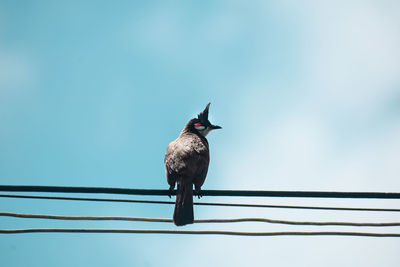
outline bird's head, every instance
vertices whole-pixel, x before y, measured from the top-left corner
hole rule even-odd
[[[193,128],[203,136],[205,137],[211,131],[216,129],[220,129],[223,128],[217,125],[213,125],[208,119],[208,116],[210,103],[208,103],[208,104],[204,110],[199,114],[197,119],[193,119],[192,122]]]

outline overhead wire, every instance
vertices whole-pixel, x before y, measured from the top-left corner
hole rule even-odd
[[[52,232],[77,233],[138,233],[161,234],[184,234],[209,235],[266,236],[299,235],[307,236],[322,235],[357,236],[382,237],[400,237],[398,233],[343,232],[338,231],[314,232],[246,232],[224,231],[192,231],[170,230],[124,229],[89,229],[67,228],[28,228],[26,229],[0,229],[0,234],[27,233],[48,233]],[[200,194],[206,196],[225,196],[270,197],[328,198],[365,198],[388,199],[400,199],[400,193],[368,192],[333,192],[311,191],[256,191],[234,190],[202,190]],[[145,195],[175,195],[176,191],[152,189],[132,189],[120,188],[86,187],[46,186],[26,186],[0,185],[0,191],[27,192],[72,193],[91,193],[114,194]],[[264,218],[235,218],[231,219],[201,219],[195,220],[195,223],[226,223],[249,222],[259,222],[294,225],[337,226],[364,226],[373,227],[400,226],[400,222],[369,223],[349,222],[321,222],[280,220]],[[131,221],[162,222],[171,223],[172,219],[158,218],[126,217],[120,216],[73,216],[38,214],[26,214],[20,213],[0,212],[0,216],[6,216],[26,218],[69,220],[116,220]],[[400,209],[372,208],[336,207],[307,206],[287,205],[273,205],[238,203],[231,203],[195,202],[195,205],[214,206],[237,207],[276,208],[301,209],[334,210],[351,211],[378,211],[399,212]],[[41,199],[116,202],[158,204],[174,204],[174,201],[162,201],[108,198],[67,197],[63,196],[48,196],[28,195],[0,194],[0,197],[7,198],[20,198]]]
[[[205,202],[194,202],[194,205],[205,206],[213,206],[236,207],[266,208],[293,209],[300,209],[323,210],[352,211],[394,212],[400,212],[400,209],[376,208],[347,207],[340,207],[312,206],[286,205],[253,204],[241,203],[227,203]],[[143,200],[128,199],[110,198],[98,198],[76,197],[52,196],[21,195],[7,194],[0,194],[0,198],[16,198],[35,199],[58,200],[90,201],[109,202],[133,203],[152,204],[175,204],[175,201],[165,201]]]
[[[231,219],[200,219],[194,220],[194,223],[226,223],[249,222],[260,222],[276,224],[297,225],[322,226],[348,226],[371,227],[385,227],[400,226],[400,222],[371,223],[347,222],[322,222],[300,221],[280,220],[264,218],[233,218]],[[160,218],[146,218],[140,217],[118,216],[72,216],[60,215],[38,214],[13,213],[7,212],[0,212],[0,216],[23,218],[44,219],[69,220],[98,220],[105,221],[103,220],[132,221],[151,222],[155,222],[172,223],[172,219]]]
[[[218,196],[241,197],[285,197],[308,198],[365,198],[388,199],[400,199],[400,193],[392,192],[341,192],[319,191],[272,191],[250,190],[201,190],[198,194],[194,193],[195,195],[204,196]],[[144,195],[156,195],[160,196],[165,195],[169,196],[176,194],[176,190],[146,189],[117,188],[103,187],[83,187],[61,186],[39,186],[17,185],[0,185],[0,191],[37,192],[68,193],[92,193],[115,194]]]
[[[142,234],[162,234],[195,235],[219,235],[242,236],[348,236],[371,237],[400,237],[400,234],[396,233],[383,233],[361,232],[320,231],[318,232],[297,232],[293,231],[281,232],[249,232],[227,231],[202,231],[196,230],[192,231],[188,230],[162,230],[132,229],[87,229],[65,228],[31,228],[27,229],[0,229],[0,234],[36,233],[119,233]]]

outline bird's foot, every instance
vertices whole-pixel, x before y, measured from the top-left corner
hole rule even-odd
[[[168,197],[171,198],[174,191],[175,186],[170,186],[169,189]]]
[[[201,191],[201,187],[195,187],[195,191],[194,189],[196,196],[197,194],[198,199],[199,199],[204,196],[202,195]]]

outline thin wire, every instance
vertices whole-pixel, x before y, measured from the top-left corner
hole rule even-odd
[[[262,218],[238,218],[234,219],[209,219],[195,220],[196,223],[224,223],[247,222],[262,222],[275,224],[298,225],[322,226],[348,226],[369,227],[381,227],[396,226],[400,226],[400,222],[380,223],[368,223],[346,222],[320,222],[298,221],[293,221],[281,220]]]
[[[147,234],[169,234],[192,235],[219,235],[242,236],[345,236],[380,237],[400,237],[400,233],[382,233],[360,232],[334,232],[336,231],[328,232],[247,232],[225,231],[204,231],[160,230],[134,229],[91,229],[57,228],[33,228],[29,229],[0,229],[0,234],[34,233],[114,233]]]
[[[368,223],[346,222],[314,222],[279,220],[263,218],[237,218],[235,219],[200,219],[193,221],[196,223],[226,223],[249,222],[260,222],[277,224],[296,225],[326,226],[348,226],[371,227],[385,227],[400,226],[400,222],[376,223]],[[37,214],[26,214],[18,213],[0,212],[0,216],[24,218],[46,219],[67,220],[109,220],[130,221],[153,222],[161,222],[172,223],[172,219],[158,218],[129,217],[119,216],[69,216],[59,215]]]
[[[110,202],[116,202],[135,203],[156,204],[175,204],[175,202],[171,201],[163,201],[141,200],[122,199],[100,198],[93,198],[75,197],[71,197],[49,196],[44,196],[22,195],[18,195],[0,194],[0,197],[7,198],[20,198],[37,199],[58,200],[68,200],[89,201]]]
[[[391,199],[400,199],[400,193],[388,192],[336,192],[314,191],[261,191],[257,190],[253,191],[243,190],[201,190],[200,195],[209,196],[226,196],[235,197],[239,196],[244,197],[287,197],[310,198],[368,198]],[[0,191],[37,192],[68,193],[96,193],[119,194],[142,195],[176,195],[176,190],[171,191],[167,190],[153,189],[140,189],[118,188],[94,187],[79,187],[57,186],[37,186],[15,185],[0,185]]]
[[[38,214],[26,214],[18,213],[0,212],[0,216],[7,217],[27,218],[40,219],[45,219],[68,220],[102,220],[102,221],[106,220],[129,221],[154,222],[163,222],[172,223],[172,219],[156,218],[129,217],[119,216],[68,216],[60,215]]]
[[[374,208],[354,208],[338,207],[334,207],[312,206],[308,206],[286,205],[276,205],[254,204],[247,204],[225,203],[203,203],[195,202],[194,205],[204,205],[217,206],[238,207],[243,207],[264,208],[273,208],[294,209],[303,209],[324,210],[328,210],[349,211],[368,211],[389,212],[400,212],[400,209],[396,209]]]
[[[295,209],[302,209],[325,210],[352,211],[366,211],[389,212],[400,212],[400,209],[371,208],[352,208],[340,207],[304,206],[282,205],[275,205],[253,204],[229,203],[219,203],[199,202],[195,202],[194,205],[205,206],[213,206],[236,207],[241,207],[264,208],[272,208]],[[0,197],[7,198],[21,198],[36,199],[59,200],[67,200],[88,201],[111,202],[133,203],[156,204],[176,204],[172,201],[163,201],[141,200],[121,199],[99,198],[68,197],[50,196],[43,196],[21,195],[0,194]]]

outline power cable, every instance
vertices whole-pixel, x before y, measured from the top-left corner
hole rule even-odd
[[[400,212],[400,209],[373,208],[347,207],[334,207],[312,206],[283,205],[252,204],[238,203],[226,203],[194,202],[194,205],[205,206],[213,206],[236,207],[268,208],[298,209],[326,210],[349,211],[356,211],[391,212]],[[71,197],[49,196],[18,195],[6,194],[0,194],[0,197],[5,198],[16,198],[35,199],[58,200],[90,201],[109,202],[133,203],[154,204],[176,204],[172,201],[164,201],[142,200],[125,199],[97,198]]]
[[[277,224],[296,225],[324,226],[348,226],[371,227],[385,227],[400,226],[400,222],[374,223],[341,222],[321,222],[299,221],[278,220],[274,219],[260,218],[236,218],[232,219],[200,219],[193,221],[196,223],[226,223],[249,222],[260,222]],[[26,214],[18,213],[0,212],[0,216],[24,218],[45,219],[68,220],[109,220],[130,221],[153,222],[161,222],[172,223],[172,219],[158,218],[129,217],[119,216],[71,216],[59,215],[37,214]]]
[[[57,200],[70,200],[85,201],[89,201],[110,202],[117,202],[134,203],[155,204],[175,204],[175,202],[171,201],[163,201],[141,200],[123,199],[113,198],[115,199],[107,198],[95,198],[75,197],[71,197],[49,196],[44,196],[22,195],[16,195],[4,194],[0,194],[0,197],[5,198],[21,198],[36,199]]]
[[[400,193],[388,192],[336,192],[314,191],[262,191],[232,190],[201,190],[200,195],[207,196],[252,197],[287,197],[310,198],[368,198],[391,199],[400,199]],[[167,190],[153,189],[139,189],[117,188],[95,187],[79,187],[57,186],[37,186],[15,185],[0,185],[0,191],[36,192],[68,193],[93,193],[116,194],[145,195],[176,195],[176,190],[171,191]]]
[[[400,233],[382,233],[360,232],[338,232],[334,231],[320,232],[247,232],[225,231],[210,231],[166,230],[129,229],[86,229],[64,228],[33,228],[29,229],[0,229],[0,234],[34,233],[119,233],[142,234],[168,234],[191,235],[219,235],[242,236],[349,236],[372,237],[400,237]]]

